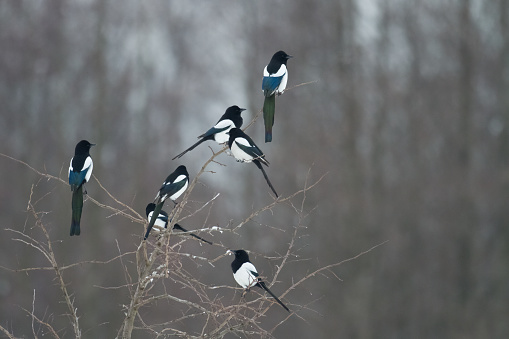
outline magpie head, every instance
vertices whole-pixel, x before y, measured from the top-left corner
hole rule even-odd
[[[154,211],[155,207],[155,204],[153,203],[149,203],[146,207],[146,214],[148,218],[149,213]]]
[[[249,262],[249,257],[246,251],[241,249],[239,250],[234,250],[230,251],[233,252],[235,256],[235,259],[243,263],[245,262]]]
[[[184,175],[188,177],[189,177],[189,175],[185,166],[184,165],[180,165],[180,167],[179,165],[175,171],[175,174],[180,175]]]
[[[239,108],[239,107],[235,105],[230,107],[226,110],[226,113],[234,115],[240,115],[243,111],[247,110],[243,108]]]
[[[293,57],[294,56],[289,55],[285,52],[281,50],[281,51],[276,52],[273,57],[273,59],[278,61],[284,64],[286,64],[287,60]]]
[[[230,135],[230,138],[235,138],[242,135],[243,132],[238,128],[232,128],[226,133]]]
[[[91,147],[96,145],[91,143],[86,140],[82,140],[76,145],[75,150],[75,154],[88,154]]]

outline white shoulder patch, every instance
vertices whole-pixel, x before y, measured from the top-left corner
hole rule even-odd
[[[267,67],[266,65],[263,72],[263,76],[266,77],[270,76],[269,75],[268,70],[267,72]]]
[[[282,94],[286,88],[287,83],[288,79],[288,72],[286,72],[283,77],[279,86],[278,87],[277,92],[280,94]]]
[[[234,139],[237,143],[248,147],[252,147],[252,145],[250,144],[248,140],[242,137],[239,137]]]
[[[185,180],[186,180],[186,176],[184,175],[180,175],[175,179],[174,183],[179,182]]]
[[[88,170],[85,177],[86,182],[88,182],[90,179],[93,169],[93,162],[91,157],[89,156],[88,156],[85,161],[83,170],[84,169],[88,169]]]
[[[269,75],[272,77],[280,77],[286,74],[287,72],[287,70],[286,65],[282,64],[278,71],[274,74]]]
[[[221,129],[228,127],[234,126],[234,125],[233,121],[229,119],[225,119],[218,122],[214,127],[214,128]]]

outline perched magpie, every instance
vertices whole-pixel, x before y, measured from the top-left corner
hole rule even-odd
[[[263,164],[268,167],[269,163],[265,158],[265,156],[261,150],[257,146],[250,137],[246,134],[240,129],[236,128],[232,128],[229,133],[230,137],[229,140],[228,145],[234,156],[238,161],[243,162],[253,162],[262,172],[269,186],[278,198],[278,195],[271,183],[266,173],[261,164]]]
[[[227,142],[229,138],[227,132],[233,127],[240,128],[243,123],[243,119],[241,116],[241,112],[245,110],[244,108],[240,108],[237,106],[230,106],[224,113],[216,124],[206,132],[198,137],[200,140],[190,147],[184,151],[173,158],[172,160],[182,157],[183,155],[192,150],[205,141],[210,140],[215,140],[217,143],[222,144]]]
[[[235,281],[242,287],[248,291],[252,286],[257,286],[263,289],[269,293],[285,310],[290,311],[268,288],[259,276],[255,267],[249,260],[248,254],[243,250],[232,250],[235,256],[235,260],[231,264]]]
[[[168,220],[168,215],[165,211],[161,210],[158,215],[154,224],[156,226],[167,228],[168,223],[169,219]],[[154,203],[149,203],[146,208],[146,215],[149,222],[150,222],[154,210],[156,206]],[[193,233],[190,233],[190,236],[209,244],[212,245],[213,243],[204,239]],[[189,232],[178,224],[175,224],[173,228],[179,230],[183,232]],[[151,228],[148,228],[144,238],[145,241],[148,238]]]
[[[288,78],[288,73],[286,65],[288,59],[293,57],[282,51],[278,51],[273,56],[268,65],[264,68],[263,75],[262,88],[265,98],[263,108],[263,112],[265,128],[265,142],[272,142],[272,127],[274,123],[275,103],[275,95],[281,95],[285,90]]]
[[[72,196],[72,219],[71,223],[70,236],[76,235],[80,236],[80,221],[82,213],[83,203],[83,194],[87,194],[86,190],[83,192],[83,186],[85,182],[88,182],[91,176],[93,168],[93,162],[89,152],[91,147],[95,145],[85,140],[83,140],[76,145],[74,157],[70,160],[69,175],[69,184],[73,193]]]
[[[169,198],[174,201],[184,193],[188,186],[189,180],[189,175],[185,166],[181,165],[173,172],[169,175],[163,183],[154,200],[155,204],[154,210],[149,222],[148,231],[149,232],[158,218],[159,214],[166,199]]]

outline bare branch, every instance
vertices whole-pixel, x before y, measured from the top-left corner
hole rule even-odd
[[[0,331],[4,333],[9,339],[18,339],[14,336],[9,332],[2,326],[0,324]]]

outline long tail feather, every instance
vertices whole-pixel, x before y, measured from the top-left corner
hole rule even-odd
[[[272,127],[274,124],[275,102],[275,94],[272,95],[268,97],[265,97],[263,108],[263,113],[265,128],[265,142],[271,142],[272,140]]]
[[[83,186],[79,186],[76,190],[73,191],[72,198],[72,218],[70,232],[70,236],[74,235],[79,236],[80,234],[80,221],[82,213],[83,203]]]
[[[253,163],[257,164],[256,165],[262,172],[266,181],[271,189],[272,189],[273,193],[278,197],[278,195],[276,191],[270,181],[268,177],[259,160],[255,159],[254,161],[253,159]]]
[[[189,233],[189,235],[199,240],[209,244],[212,245],[213,245],[213,243],[204,239],[197,235],[193,233]],[[175,224],[174,227],[174,229],[177,229],[183,232],[188,232],[188,230],[180,226],[179,224]]]
[[[160,203],[157,203],[152,214],[152,216],[147,229],[144,239],[145,240],[147,239],[152,228],[157,218],[158,217],[164,203],[162,202],[158,202]]]
[[[184,151],[173,158],[171,159],[173,160],[177,158],[181,158],[183,155],[197,147],[199,145],[207,139],[203,138],[201,139],[190,147]]]
[[[268,288],[263,281],[259,281],[258,284],[258,285],[271,295],[283,308],[289,312],[290,312],[290,310],[274,295]]]

